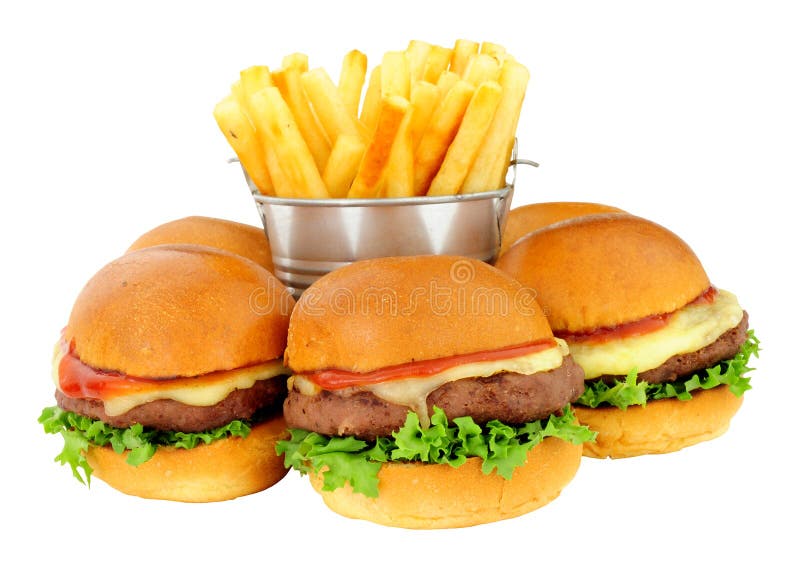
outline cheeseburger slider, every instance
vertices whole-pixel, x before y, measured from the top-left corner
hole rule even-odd
[[[248,259],[209,247],[176,244],[133,251],[104,266],[85,286],[78,297],[56,349],[54,367],[56,407],[45,408],[39,420],[47,432],[63,434],[65,450],[55,459],[71,466],[74,476],[87,484],[93,474],[122,492],[147,498],[199,502],[225,500],[262,490],[279,481],[286,472],[274,446],[286,431],[281,412],[287,372],[282,361],[293,298],[274,276]]]
[[[143,234],[129,247],[128,252],[159,245],[182,243],[202,245],[223,249],[251,260],[273,272],[273,264],[269,242],[262,228],[222,219],[202,216],[190,216],[162,224]]]
[[[527,234],[540,228],[563,220],[585,215],[599,213],[626,213],[618,208],[602,204],[581,202],[547,202],[530,204],[518,207],[509,211],[502,239],[500,253],[501,255],[520,239]]]
[[[440,528],[468,526],[522,515],[554,499],[577,471],[583,443],[594,435],[576,423],[569,404],[583,392],[583,373],[569,355],[565,343],[555,339],[539,307],[519,283],[483,262],[448,256],[389,257],[357,262],[325,275],[302,295],[291,317],[285,362],[292,371],[284,413],[292,438],[279,443],[279,452],[286,454],[286,465],[308,474],[327,505],[342,515],[405,528]]]
[[[585,454],[600,458],[671,452],[722,435],[741,404],[744,391],[750,388],[747,361],[757,350],[757,341],[748,328],[748,318],[733,294],[713,286],[695,254],[677,235],[652,222],[626,214],[601,214],[563,221],[533,232],[508,250],[495,264],[535,291],[555,334],[568,342],[572,355],[585,372],[586,388],[575,409],[580,420],[599,433],[595,443],[584,445]]]

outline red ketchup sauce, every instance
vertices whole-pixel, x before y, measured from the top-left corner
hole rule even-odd
[[[427,360],[418,361],[382,368],[371,372],[363,373],[332,369],[301,374],[320,387],[327,390],[335,390],[354,386],[369,385],[398,379],[430,376],[460,365],[479,362],[485,362],[509,359],[534,353],[555,347],[557,343],[554,339],[536,341],[524,345]]]
[[[97,370],[81,361],[74,353],[72,346],[68,347],[66,342],[62,341],[62,350],[66,351],[59,363],[58,368],[59,387],[62,393],[71,398],[106,400],[118,396],[139,392],[164,388],[164,384],[156,382],[150,379],[128,376],[117,372],[109,372]]]
[[[678,311],[654,315],[635,321],[610,327],[604,327],[582,332],[574,332],[563,330],[555,331],[554,335],[564,339],[569,343],[581,343],[598,344],[637,335],[642,335],[656,331],[666,326],[673,314]],[[712,286],[695,299],[685,306],[713,303],[718,290]]]

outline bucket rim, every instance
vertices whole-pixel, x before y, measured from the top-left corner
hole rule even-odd
[[[391,198],[345,198],[323,199],[301,198],[289,198],[264,195],[256,192],[252,194],[255,201],[260,204],[306,207],[358,207],[399,206],[410,205],[414,206],[466,202],[505,198],[513,189],[513,185],[509,185],[501,189],[475,193],[440,196],[422,196]]]

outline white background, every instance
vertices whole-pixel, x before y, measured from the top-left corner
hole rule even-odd
[[[0,570],[17,563],[26,571],[64,567],[75,571],[271,571],[282,561],[300,571],[486,570],[651,571],[797,568],[796,380],[796,205],[800,148],[797,18],[789,11],[790,2],[455,2],[341,2],[255,3],[224,2],[210,9],[191,3],[29,3],[1,7],[0,176],[3,263],[2,351],[4,368],[2,495]],[[35,421],[42,407],[51,404],[50,351],[82,285],[102,265],[121,254],[138,235],[160,223],[195,213],[259,224],[256,209],[210,112],[242,68],[257,63],[278,67],[284,54],[301,50],[337,78],[342,55],[354,47],[368,53],[370,69],[386,50],[401,49],[413,38],[449,45],[459,37],[502,43],[533,74],[519,128],[520,156],[541,162],[541,169],[520,171],[515,205],[537,201],[582,200],[614,204],[670,227],[694,247],[715,284],[736,292],[763,342],[763,354],[742,408],[724,437],[677,453],[618,461],[587,460],[557,501],[523,518],[461,530],[414,532],[344,519],[329,511],[303,478],[293,474],[268,491],[226,503],[197,505],[143,500],[119,494],[97,480],[89,490],[53,461],[62,440],[45,434]]]

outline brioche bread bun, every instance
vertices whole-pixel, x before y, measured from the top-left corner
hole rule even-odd
[[[514,243],[527,234],[541,228],[557,222],[589,214],[604,213],[625,213],[624,210],[615,207],[602,204],[582,202],[549,202],[545,203],[537,203],[521,206],[513,209],[509,212],[502,238],[499,256],[506,252]]]
[[[89,280],[75,301],[64,336],[82,362],[100,370],[118,372],[131,376],[153,379],[188,377],[263,363],[281,357],[285,348],[289,317],[294,302],[287,289],[266,269],[246,258],[211,247],[184,244],[152,247],[130,252],[106,265]]]
[[[482,460],[476,457],[470,458],[460,467],[454,468],[446,464],[406,463],[392,462],[383,464],[378,474],[380,494],[376,499],[352,491],[349,484],[332,491],[322,491],[323,479],[320,474],[310,474],[312,486],[321,494],[326,505],[334,511],[346,517],[366,520],[389,526],[413,529],[457,528],[492,522],[519,516],[541,507],[555,499],[576,474],[582,455],[582,447],[556,438],[549,437],[529,451],[526,463],[515,469],[511,479],[507,480],[494,473],[487,475],[481,471]]]
[[[126,453],[117,454],[111,447],[90,447],[86,456],[95,476],[121,492],[144,498],[191,502],[211,502],[227,500],[261,491],[280,481],[287,472],[282,458],[275,455],[275,442],[288,437],[283,417],[279,415],[255,425],[246,438],[234,437],[221,439],[189,449],[160,446],[150,460],[136,467],[126,463]]]
[[[538,302],[544,310],[554,331],[584,332],[603,327],[610,327],[677,310],[697,298],[710,287],[709,279],[696,255],[687,244],[672,232],[653,222],[627,214],[607,213],[569,219],[534,231],[515,244],[496,262],[496,266],[537,292]]]
[[[226,250],[256,262],[272,272],[273,264],[269,242],[262,228],[227,220],[202,216],[189,216],[162,224],[143,234],[127,250],[131,251],[154,246],[181,243],[203,245]]]
[[[354,372],[368,372],[387,366],[516,346],[552,337],[550,326],[528,290],[506,274],[481,261],[455,256],[430,255],[375,259],[356,262],[329,273],[314,283],[299,300],[290,321],[285,363],[296,373],[328,369],[339,369]]]
[[[613,407],[588,408],[577,405],[573,406],[579,421],[598,433],[595,443],[586,442],[583,446],[584,455],[596,458],[619,458],[673,452],[689,446],[721,436],[728,428],[731,420],[743,402],[743,398],[735,396],[725,384],[712,389],[694,391],[692,400],[684,401],[673,398],[650,401],[644,406],[632,406],[624,410]]]

